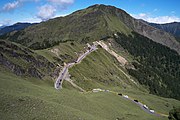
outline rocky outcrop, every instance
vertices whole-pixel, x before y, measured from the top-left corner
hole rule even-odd
[[[32,77],[41,78],[45,76],[46,75],[44,75],[38,71],[35,67],[31,68],[29,68],[27,69],[28,75],[29,73]]]
[[[42,79],[45,76],[51,76],[51,73],[52,75],[54,68],[55,70],[55,65],[47,60],[47,59],[42,56],[39,55],[35,53],[29,49],[19,45],[17,45],[8,41],[6,41],[0,40],[0,65],[5,66],[3,67],[7,68],[17,75],[26,75]]]
[[[7,60],[5,56],[1,53],[0,54],[0,64],[11,70],[11,71],[17,75],[21,75],[25,74],[25,70],[23,69],[19,66]]]

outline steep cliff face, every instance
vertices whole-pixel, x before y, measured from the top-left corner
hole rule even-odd
[[[38,78],[42,78],[41,79],[45,76],[50,76],[53,72],[55,68],[55,65],[43,57],[35,53],[29,49],[17,44],[14,44],[14,43],[2,40],[0,40],[0,65],[1,65],[10,70],[17,75],[26,75]]]

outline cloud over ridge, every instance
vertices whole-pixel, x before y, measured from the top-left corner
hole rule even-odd
[[[49,19],[53,17],[54,15],[55,17],[55,14],[56,10],[54,6],[46,4],[47,5],[44,5],[38,8],[39,10],[38,15],[37,13],[37,17],[44,21]]]
[[[148,14],[144,13],[139,13],[141,14],[132,14],[133,17],[137,19],[142,19],[148,22],[155,23],[163,24],[164,23],[179,22],[180,22],[180,18],[175,16],[162,16],[152,17]]]

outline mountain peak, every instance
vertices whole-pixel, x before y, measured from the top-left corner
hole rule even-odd
[[[61,17],[49,20],[50,21],[43,22],[35,26],[31,26],[20,32],[14,33],[7,36],[9,40],[14,40],[14,38],[16,38],[16,42],[22,43],[27,46],[34,49],[44,48],[48,47],[44,45],[44,41],[49,41],[52,47],[54,43],[59,42],[70,40],[76,40],[81,41],[85,39],[91,40],[92,41],[103,38],[107,36],[112,36],[112,34],[119,32],[127,35],[131,34],[132,30],[151,39],[154,41],[166,46],[177,51],[179,54],[180,52],[180,46],[178,42],[176,41],[174,37],[167,33],[153,27],[149,25],[141,20],[138,20],[132,17],[127,13],[123,10],[115,7],[114,6],[99,4],[95,4],[85,9],[76,11],[69,15],[65,17]],[[34,33],[34,35],[32,35],[32,30]],[[21,35],[21,37],[17,36]],[[38,38],[41,37],[41,39]]]
[[[94,7],[99,8],[113,8],[118,9],[115,7],[110,5],[100,4],[96,4],[88,7],[89,8],[96,8]]]
[[[117,8],[114,6],[101,4],[97,4],[93,5],[87,8],[87,9],[91,8],[96,9],[103,10],[107,12],[108,11],[113,11],[111,10],[115,11],[117,10],[118,11],[125,12],[125,11],[119,8]]]

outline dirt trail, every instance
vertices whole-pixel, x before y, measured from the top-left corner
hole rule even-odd
[[[78,89],[82,92],[85,92],[85,90],[76,84],[70,79],[66,79],[66,81],[67,81],[74,87]]]

